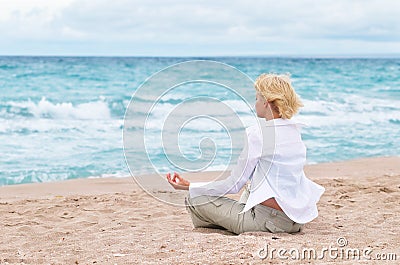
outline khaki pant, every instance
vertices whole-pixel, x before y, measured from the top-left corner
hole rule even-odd
[[[281,232],[294,233],[299,232],[303,225],[294,222],[283,212],[260,204],[255,206],[246,212],[239,214],[245,206],[245,204],[226,197],[206,196],[199,196],[194,198],[187,197],[185,200],[186,207],[191,216],[194,227],[201,227],[225,229],[236,234],[252,231],[263,231],[275,233]]]

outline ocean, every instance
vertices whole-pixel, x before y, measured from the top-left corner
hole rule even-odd
[[[125,112],[134,94],[146,81],[149,77],[169,66],[191,60],[207,60],[221,62],[236,68],[253,80],[263,72],[290,73],[295,88],[305,106],[295,118],[307,124],[303,129],[303,138],[307,148],[308,164],[377,156],[400,156],[400,58],[296,58],[242,57],[191,58],[147,57],[0,57],[0,185],[52,181],[79,178],[129,175],[129,171],[124,154],[123,133]],[[230,148],[227,131],[206,119],[199,119],[182,131],[178,149],[170,149],[170,155],[178,161],[183,154],[193,161],[199,156],[199,141],[205,137],[214,140],[215,153],[211,155],[213,165],[203,164],[202,170],[223,169],[227,163],[235,163],[232,157],[238,155],[240,148]],[[172,138],[176,136],[175,128],[161,127],[163,115],[194,94],[218,99],[237,109],[243,116],[250,115],[247,110],[242,108],[243,99],[254,105],[254,87],[238,88],[242,99],[211,83],[190,84],[157,102],[154,118],[150,122],[148,142],[161,131]],[[150,148],[136,152],[137,160],[130,161],[130,170],[136,174],[142,174],[169,171],[164,152]],[[140,103],[149,100],[142,96],[133,101],[133,111],[140,111]],[[223,76],[224,72],[217,69],[207,73],[210,78]],[[151,92],[162,94],[162,85],[158,84]],[[202,108],[212,112],[219,110],[211,104]],[[152,159],[152,167],[143,162],[144,157]],[[143,127],[132,127],[131,130],[143,131]]]

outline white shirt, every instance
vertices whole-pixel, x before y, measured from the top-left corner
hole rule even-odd
[[[275,119],[267,121],[263,119],[260,122],[260,126],[256,125],[250,127],[246,129],[247,139],[247,143],[229,177],[223,180],[208,182],[203,182],[191,183],[189,187],[189,193],[191,197],[196,197],[201,195],[220,196],[230,193],[238,193],[248,180],[251,180],[250,185],[250,193],[242,213],[250,209],[256,205],[270,198],[274,197],[276,201],[281,208],[290,219],[298,223],[303,224],[312,220],[318,216],[318,211],[316,205],[325,189],[307,178],[304,173],[303,168],[306,161],[306,148],[301,138],[300,129],[300,124],[287,119]]]

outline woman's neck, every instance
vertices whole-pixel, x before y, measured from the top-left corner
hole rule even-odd
[[[273,113],[268,113],[265,115],[265,119],[268,121],[269,120],[275,119],[279,119],[282,117],[276,112],[271,112]]]

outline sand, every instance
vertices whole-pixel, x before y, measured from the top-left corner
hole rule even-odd
[[[353,255],[360,251],[360,262],[366,264],[380,264],[382,258],[391,259],[398,258],[391,264],[398,264],[400,257],[400,157],[362,159],[336,163],[328,163],[306,166],[306,173],[309,178],[324,186],[326,190],[319,203],[319,217],[306,225],[301,233],[293,234],[275,234],[260,232],[245,233],[238,236],[219,230],[192,227],[190,217],[183,207],[172,206],[155,199],[140,188],[131,177],[69,180],[61,182],[9,186],[0,188],[0,264],[244,264],[315,263],[332,264],[337,263],[354,264]],[[213,179],[219,172],[209,172],[191,175],[189,179],[206,180]],[[187,193],[169,190],[159,193],[165,196],[182,197]],[[318,256],[313,256],[313,249]],[[238,198],[239,194],[231,197]]]

